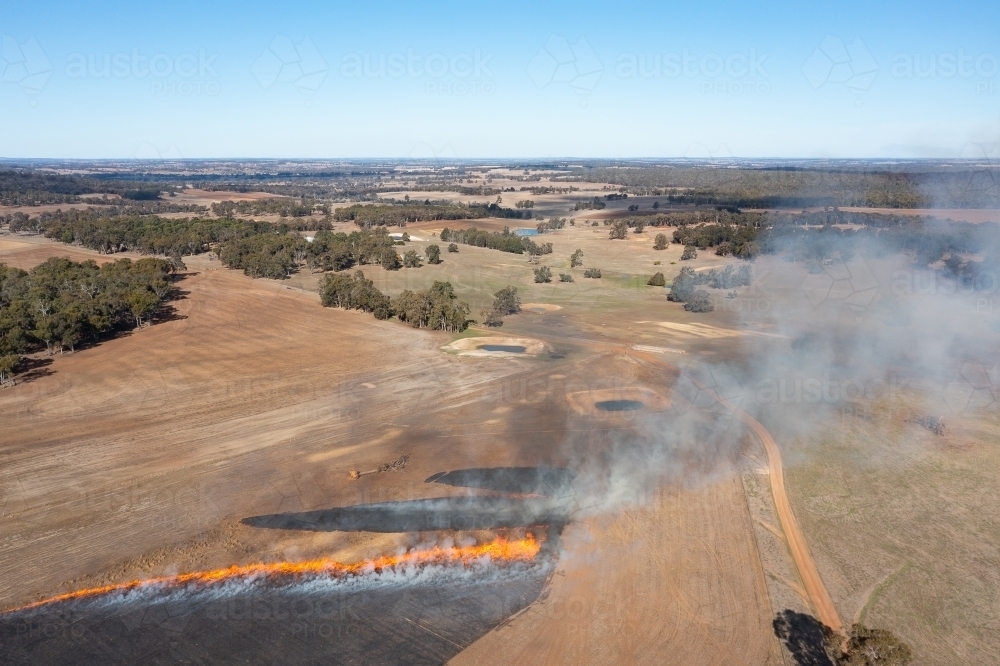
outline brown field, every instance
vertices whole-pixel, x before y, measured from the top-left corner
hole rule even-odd
[[[834,289],[816,306],[803,267],[765,258],[756,263],[759,282],[705,315],[688,314],[645,281],[658,270],[670,281],[681,268],[679,247],[653,251],[654,230],[609,242],[606,227],[576,225],[538,238],[555,246],[538,264],[575,275],[572,283],[535,284],[526,257],[461,245],[439,265],[388,272],[374,265],[361,269],[390,295],[449,279],[476,316],[505,284],[515,285],[526,308],[497,331],[470,329],[462,338],[486,335],[545,343],[535,357],[475,358],[442,352],[456,337],[320,307],[315,292],[321,276],[304,270],[285,281],[252,280],[205,257],[189,258],[173,313],[151,326],[41,363],[29,380],[0,391],[0,410],[5,420],[0,473],[0,606],[8,608],[78,587],[248,562],[332,556],[349,562],[449,536],[452,532],[353,530],[324,531],[260,530],[239,522],[250,516],[469,494],[467,489],[428,482],[436,473],[479,467],[578,467],[645,427],[640,421],[573,410],[572,395],[658,395],[672,415],[693,414],[706,426],[726,410],[689,402],[671,389],[680,369],[789,349],[790,339],[775,316],[846,334],[878,313],[849,310]],[[770,624],[784,608],[815,614],[815,582],[826,587],[836,615],[891,629],[912,645],[922,664],[992,663],[1000,647],[991,629],[999,620],[995,524],[997,490],[994,408],[955,413],[948,438],[934,438],[897,410],[884,418],[852,412],[831,422],[823,442],[762,416],[782,454],[789,503],[814,562],[816,579],[803,582],[799,558],[769,486],[768,455],[759,438],[744,438],[739,449],[708,454],[709,467],[662,479],[639,499],[579,517],[548,535],[561,554],[539,599],[456,654],[455,663],[648,663],[664,656],[683,664],[793,664]],[[26,269],[52,255],[106,261],[116,258],[27,236],[2,236],[0,261]],[[405,230],[426,240],[406,244],[422,252],[446,226],[533,226],[529,220],[410,224]],[[411,456],[405,470],[348,479],[350,469],[370,470],[400,455]],[[703,270],[730,262],[707,251],[687,264]],[[680,355],[628,351],[634,344],[688,352]],[[881,284],[891,284],[893,265],[870,267]],[[984,317],[968,333],[988,337],[992,320]],[[585,266],[569,269],[569,254],[582,248]],[[599,281],[582,277],[588,266],[603,269]],[[486,538],[493,530],[467,530],[465,534]]]
[[[255,530],[238,522],[246,516],[441,495],[443,487],[421,481],[438,471],[467,467],[565,465],[569,449],[549,444],[566,438],[563,428],[576,431],[564,393],[594,387],[588,377],[634,386],[655,379],[660,370],[609,360],[585,361],[592,354],[565,346],[563,360],[536,361],[459,358],[437,350],[450,338],[357,314],[320,308],[315,297],[277,282],[253,280],[194,257],[179,285],[186,293],[170,319],[70,355],[55,356],[42,374],[0,393],[0,406],[9,422],[2,446],[4,548],[0,552],[0,601],[7,608],[76,587],[243,562],[328,555],[351,561],[410,544],[412,535],[369,532],[276,532]],[[632,639],[639,654],[713,637],[721,656],[703,663],[732,663],[732,640],[753,645],[753,656],[775,654],[763,574],[751,543],[752,531],[732,480],[690,491],[690,500],[666,490],[651,508],[570,527],[565,534],[567,581],[583,580],[601,571],[576,561],[575,550],[607,542],[609,555],[631,543],[661,554],[649,570],[645,556],[614,574],[619,577],[672,570],[671,594],[651,599],[638,584],[619,591],[619,603],[632,606],[643,596],[658,613],[636,627]],[[25,266],[71,249],[36,238],[29,245],[0,248],[0,260]],[[402,453],[412,457],[404,472],[348,479],[350,468],[369,469]],[[558,574],[551,595],[553,601],[571,593]],[[663,634],[650,643],[650,620],[660,624]],[[602,663],[607,653],[594,644],[593,661]],[[72,255],[108,259],[80,249]],[[706,589],[716,590],[709,599],[694,599]],[[581,373],[579,363],[599,363]]]

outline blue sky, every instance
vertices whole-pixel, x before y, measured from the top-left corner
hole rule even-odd
[[[996,156],[1000,119],[1000,3],[840,3],[813,8],[800,3],[559,3],[315,3],[127,2],[41,2],[9,4],[0,15],[3,78],[0,84],[0,156],[61,158],[184,157],[908,157]]]

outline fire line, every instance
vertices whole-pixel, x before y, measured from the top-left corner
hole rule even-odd
[[[429,549],[413,550],[401,555],[380,557],[356,563],[346,564],[327,558],[296,562],[258,563],[246,565],[234,565],[227,568],[130,581],[126,583],[77,590],[52,597],[20,607],[9,612],[21,611],[55,603],[101,596],[117,592],[125,592],[150,587],[176,588],[188,585],[211,585],[238,579],[251,579],[261,577],[317,576],[342,578],[380,572],[402,566],[423,566],[445,564],[460,564],[466,566],[486,558],[496,562],[507,563],[532,561],[540,551],[541,543],[529,532],[523,539],[511,540],[501,536],[488,543],[472,546],[448,547],[435,546]]]

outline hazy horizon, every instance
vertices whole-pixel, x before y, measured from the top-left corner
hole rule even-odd
[[[1000,127],[1000,47],[995,32],[1000,7],[982,2],[942,8],[923,3],[871,6],[860,2],[804,8],[782,3],[750,8],[726,1],[681,8],[627,2],[610,11],[597,5],[510,4],[494,12],[447,2],[419,8],[388,1],[376,5],[177,3],[158,8],[109,3],[87,8],[60,1],[10,7],[0,27],[0,111],[8,129],[0,135],[0,155],[15,158],[313,158],[548,159],[567,155],[702,158],[996,158]]]

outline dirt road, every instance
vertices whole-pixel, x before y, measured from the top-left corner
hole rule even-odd
[[[745,423],[749,426],[764,447],[768,457],[769,479],[775,505],[788,546],[807,593],[819,620],[832,629],[838,632],[843,632],[843,623],[820,575],[806,543],[805,538],[794,516],[784,485],[781,455],[776,443],[767,430],[756,420],[721,397],[715,394],[720,403],[730,409]]]
[[[769,480],[776,509],[791,555],[805,587],[806,592],[819,620],[837,632],[843,632],[843,623],[810,553],[804,536],[797,522],[784,486],[782,460],[777,444],[766,428],[755,419],[726,400],[710,389],[704,389],[722,404],[734,412],[754,433],[761,442],[768,457]],[[648,353],[631,351],[630,353],[652,361],[658,365],[672,367],[664,361]]]

